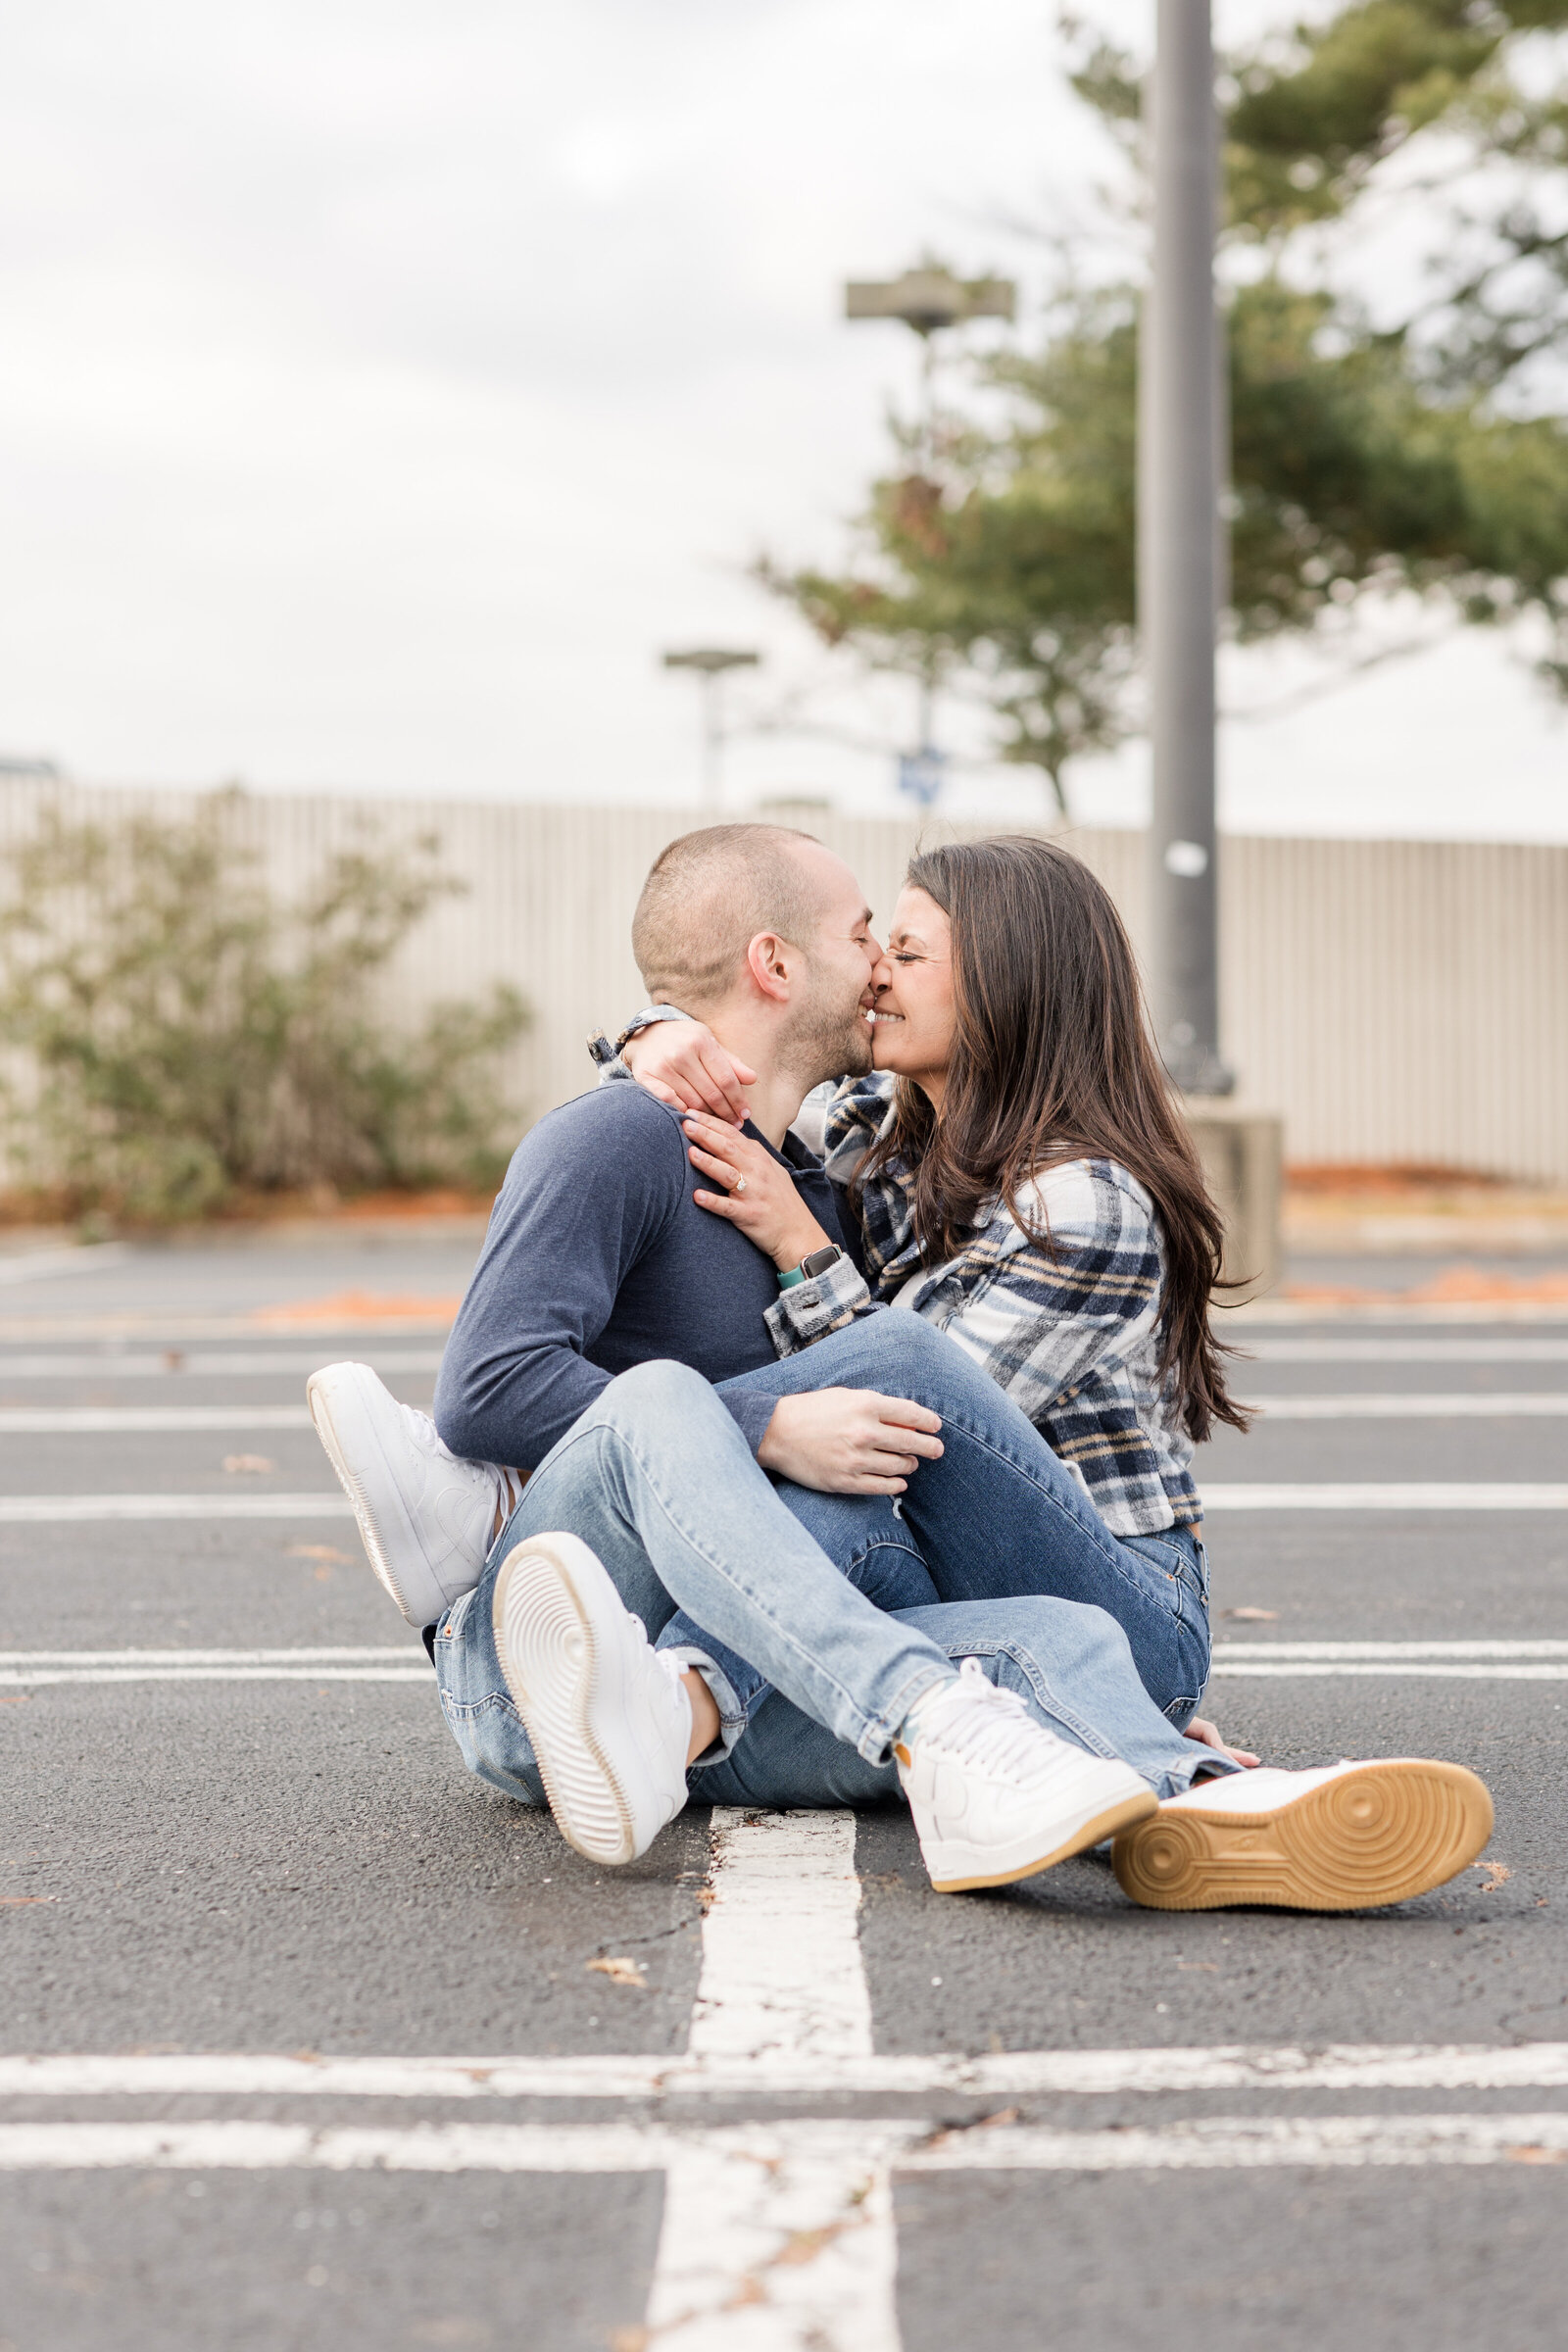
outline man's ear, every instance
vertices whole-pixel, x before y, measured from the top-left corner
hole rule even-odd
[[[776,1002],[787,1002],[790,992],[793,951],[777,934],[763,933],[753,938],[747,952],[747,965],[754,985],[762,996]]]

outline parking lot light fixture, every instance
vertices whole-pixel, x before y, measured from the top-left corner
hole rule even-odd
[[[734,669],[759,666],[762,657],[757,650],[710,647],[699,647],[666,651],[662,661],[665,669],[685,669],[698,674],[702,699],[702,747],[701,796],[704,808],[715,812],[722,807],[722,759],[724,736],[722,701],[722,679]]]

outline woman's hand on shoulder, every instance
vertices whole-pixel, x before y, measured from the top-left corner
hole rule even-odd
[[[787,1168],[760,1145],[720,1120],[700,1112],[683,1120],[690,1162],[713,1187],[694,1193],[695,1203],[737,1227],[783,1271],[799,1264],[802,1258],[826,1245],[830,1239],[802,1201]]]
[[[639,1085],[662,1102],[677,1109],[706,1113],[731,1124],[740,1124],[749,1113],[743,1088],[756,1082],[756,1072],[726,1052],[704,1023],[691,1020],[660,1020],[639,1031],[621,1050],[621,1057]]]

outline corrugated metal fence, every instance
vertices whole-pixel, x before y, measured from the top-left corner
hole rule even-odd
[[[1228,837],[1221,846],[1223,1040],[1250,1102],[1285,1113],[1290,1157],[1298,1161],[1422,1162],[1568,1182],[1568,847]],[[641,1000],[627,942],[630,915],[645,871],[663,843],[700,820],[687,810],[248,796],[232,802],[235,830],[261,854],[280,890],[300,890],[331,852],[366,841],[436,837],[445,868],[466,886],[463,896],[438,903],[409,943],[388,985],[394,1008],[475,993],[500,976],[521,987],[536,1014],[512,1078],[532,1116],[582,1090],[590,1075],[582,1041],[591,1026],[614,1024]],[[853,865],[884,922],[919,828],[915,820],[863,820],[780,808],[778,814],[818,834]],[[30,831],[46,799],[66,815],[110,823],[136,808],[178,817],[194,808],[193,795],[88,790],[13,780],[0,792],[0,849]],[[1077,829],[1060,837],[1107,883],[1138,940],[1142,925],[1142,839],[1132,833]]]

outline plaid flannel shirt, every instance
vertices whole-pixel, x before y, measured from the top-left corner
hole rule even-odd
[[[911,1234],[909,1171],[895,1160],[866,1184],[859,1199],[870,1283],[845,1258],[819,1278],[783,1291],[766,1315],[776,1352],[787,1356],[895,1299],[942,1327],[1006,1392],[1082,1484],[1112,1533],[1150,1534],[1200,1523],[1200,1504],[1189,1469],[1193,1448],[1177,1419],[1173,1384],[1160,1381],[1157,1363],[1162,1292],[1161,1248],[1152,1201],[1127,1169],[1107,1159],[1081,1159],[1050,1168],[1021,1190],[1018,1204],[1052,1243],[1035,1242],[1000,1201],[966,1248],[944,1264],[922,1270]],[[824,1160],[834,1180],[849,1184],[892,1108],[893,1077],[875,1072],[841,1087],[826,1117]]]

